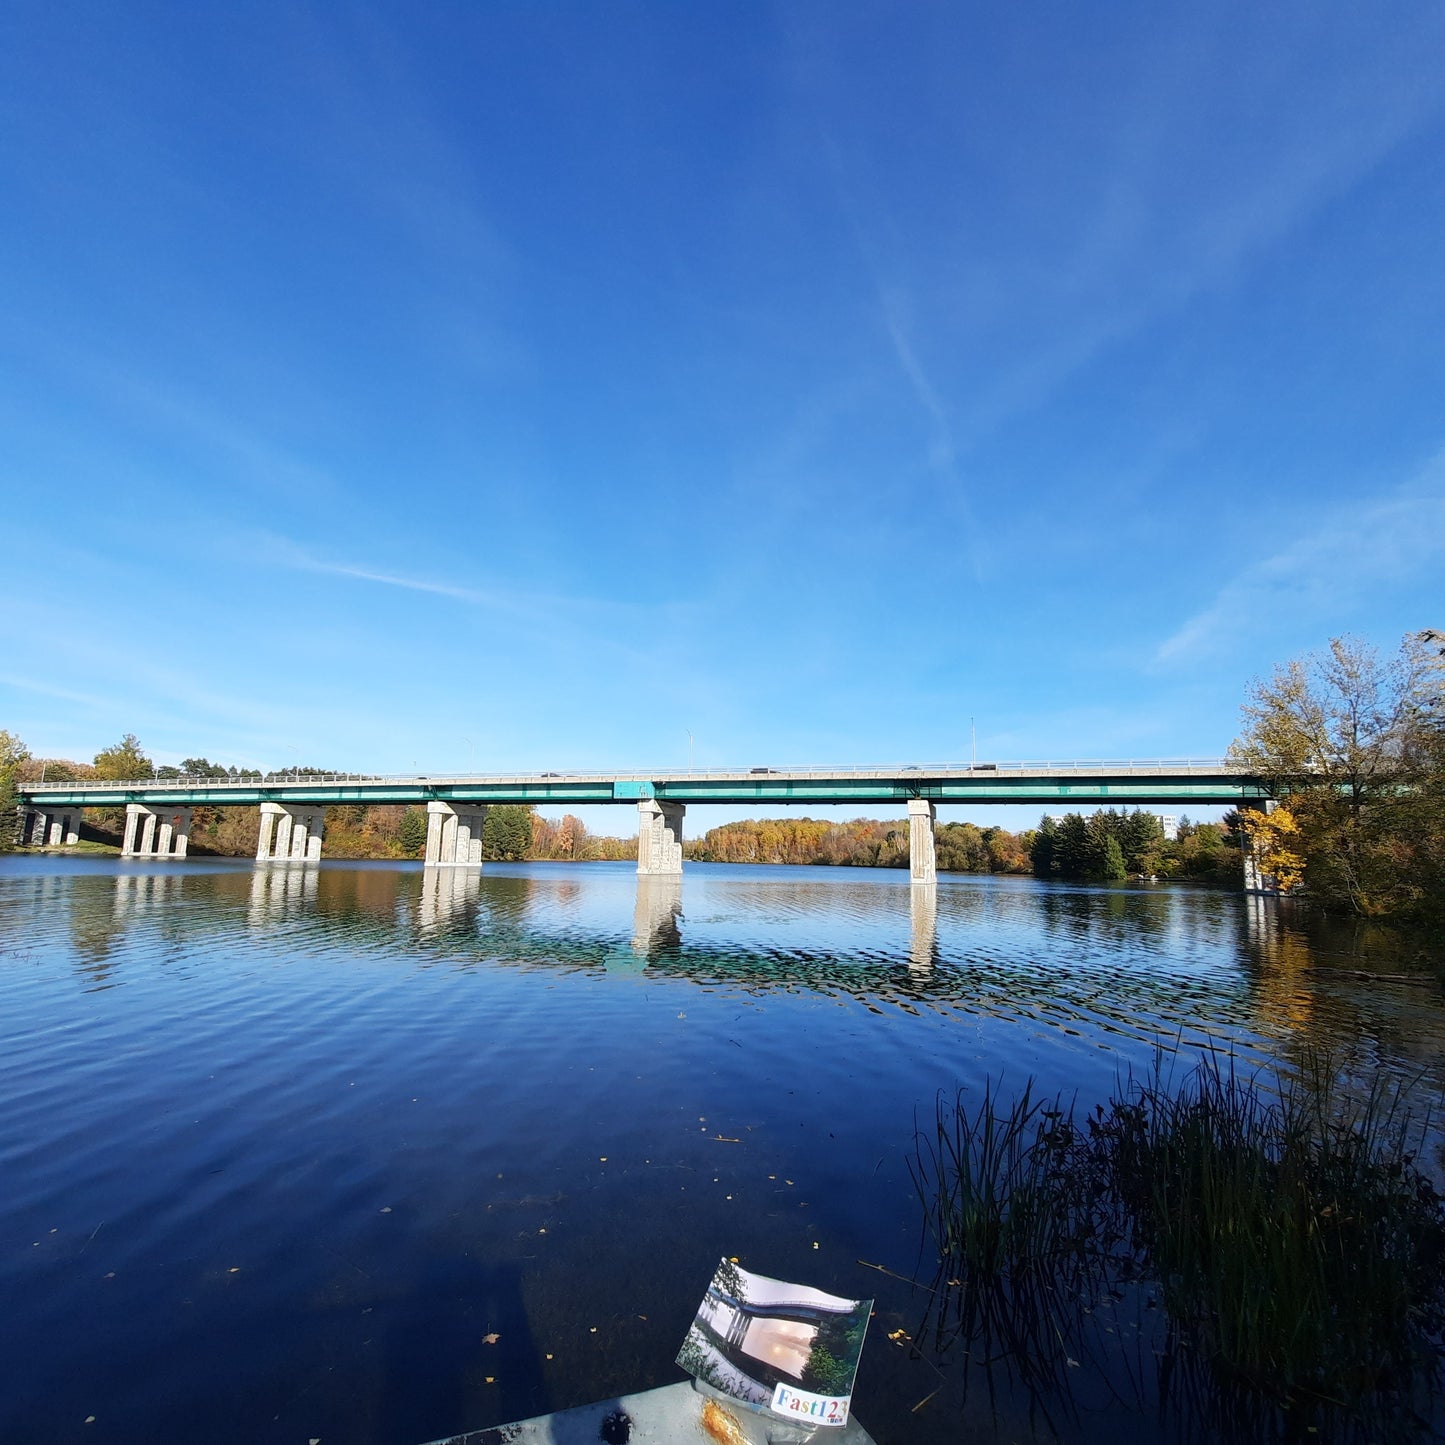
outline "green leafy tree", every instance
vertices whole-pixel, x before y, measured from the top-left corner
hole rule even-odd
[[[126,733],[120,741],[96,754],[94,761],[97,777],[104,780],[125,781],[152,777],[153,771],[152,760],[145,755],[135,734]]]
[[[526,857],[532,845],[532,815],[530,807],[522,805],[494,805],[488,809],[482,832],[482,849],[484,857],[491,860],[516,861]]]

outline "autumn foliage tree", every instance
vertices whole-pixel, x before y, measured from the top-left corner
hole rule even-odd
[[[1354,638],[1335,638],[1325,650],[1279,666],[1269,680],[1255,683],[1243,708],[1243,731],[1230,750],[1230,758],[1266,778],[1283,804],[1285,819],[1274,825],[1250,823],[1266,842],[1294,855],[1306,894],[1324,904],[1369,916],[1438,914],[1445,812],[1439,805],[1445,764],[1445,722],[1439,633],[1408,635],[1391,658]]]

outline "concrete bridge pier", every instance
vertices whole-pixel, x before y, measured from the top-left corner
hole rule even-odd
[[[78,843],[81,814],[79,808],[70,808],[52,812],[36,810],[24,840],[34,847],[50,847],[73,846]]]
[[[485,805],[452,804],[438,801],[427,802],[428,826],[425,860],[426,866],[463,866],[480,868],[482,864],[482,833],[488,809]]]
[[[122,858],[184,859],[187,854],[192,811],[190,806],[127,803],[125,828],[121,854]]]
[[[314,862],[320,860],[324,833],[324,807],[315,805],[286,805],[264,801],[260,806],[260,828],[256,861],[279,861]]]
[[[936,882],[936,865],[935,842],[936,808],[931,800],[923,798],[910,798],[908,802],[910,871],[913,884],[931,884]]]
[[[685,807],[681,804],[648,799],[639,802],[638,874],[648,876],[680,875],[682,871],[682,830]]]
[[[1261,866],[1260,850],[1254,839],[1246,836],[1243,853],[1244,886],[1245,894],[1278,896],[1279,888],[1273,875],[1264,872]],[[1240,810],[1271,812],[1276,805],[1275,800],[1267,799],[1258,802],[1248,801],[1240,803]]]

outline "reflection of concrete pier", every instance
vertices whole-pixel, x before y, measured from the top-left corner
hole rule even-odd
[[[677,957],[682,941],[680,927],[682,882],[681,873],[669,875],[638,874],[635,899],[633,931],[630,946],[609,951],[602,960],[609,973],[641,974],[653,959],[666,956]]]
[[[168,906],[174,902],[181,882],[180,874],[168,872],[123,873],[116,876],[112,915],[117,924],[129,917]]]
[[[317,893],[320,867],[311,865],[284,869],[260,868],[253,873],[249,897],[248,921],[253,924],[270,923],[282,918],[298,905],[314,905]]]
[[[910,891],[910,973],[925,974],[931,972],[937,958],[937,883],[922,883],[914,882]]]
[[[682,880],[679,874],[670,876],[639,876],[636,894],[632,948],[647,958],[660,951],[676,951],[681,945],[680,929]]]
[[[464,916],[469,906],[478,903],[481,883],[481,871],[478,867],[433,867],[424,870],[419,906],[419,923],[422,931],[430,931],[452,924]]]

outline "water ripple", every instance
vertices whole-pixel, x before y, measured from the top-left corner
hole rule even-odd
[[[671,1355],[719,1252],[844,1293],[872,1293],[858,1257],[911,1270],[919,1223],[904,1164],[916,1115],[941,1090],[1034,1074],[1043,1086],[1097,1098],[1162,1040],[1215,1038],[1251,1057],[1293,1060],[1309,1045],[1331,1046],[1358,1067],[1445,1078],[1445,1016],[1437,988],[1360,981],[1349,943],[1272,907],[1189,890],[1051,888],[1028,880],[946,878],[924,899],[898,874],[827,869],[691,868],[680,889],[643,883],[622,866],[516,865],[428,878],[414,865],[130,865],[45,858],[0,863],[0,1349],[0,1440],[98,1440],[152,1439],[416,1441],[675,1378]],[[882,1443],[955,1439],[956,1430],[910,1416],[880,1351],[872,1405],[859,1408]]]

